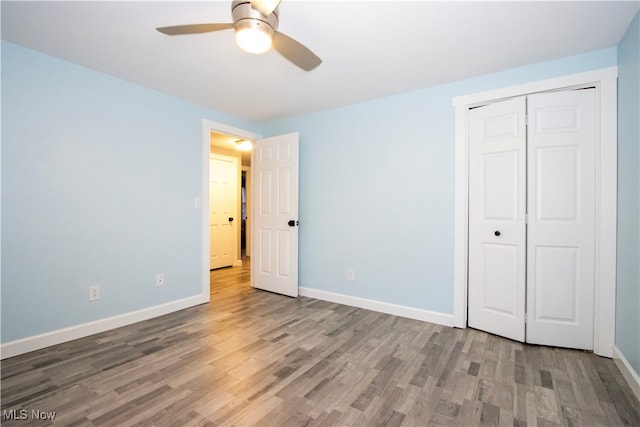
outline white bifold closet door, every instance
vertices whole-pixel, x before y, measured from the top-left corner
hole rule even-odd
[[[532,343],[584,349],[593,349],[595,237],[595,89],[584,89],[531,95],[499,102],[474,109],[470,111],[469,206],[469,237],[468,322],[470,326],[513,339]]]

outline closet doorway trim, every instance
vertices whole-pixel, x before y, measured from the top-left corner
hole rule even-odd
[[[455,128],[454,163],[455,167],[454,234],[454,290],[453,323],[455,327],[466,328],[467,322],[468,233],[468,168],[469,164],[468,141],[469,110],[473,107],[509,98],[537,93],[591,86],[596,87],[596,139],[596,244],[594,334],[594,353],[612,358],[615,334],[615,292],[616,272],[617,156],[617,66],[607,68],[473,94],[452,98],[452,104],[455,109]]]

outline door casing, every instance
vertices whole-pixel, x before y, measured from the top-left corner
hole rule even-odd
[[[454,240],[454,290],[453,323],[455,327],[465,328],[467,323],[468,233],[468,210],[469,149],[468,112],[472,107],[513,97],[543,92],[590,86],[596,87],[596,228],[594,334],[594,353],[612,358],[615,334],[616,231],[617,153],[617,66],[582,73],[453,98],[452,103],[455,109],[455,139]]]

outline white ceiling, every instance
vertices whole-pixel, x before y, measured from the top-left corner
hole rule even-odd
[[[325,61],[316,70],[305,72],[290,63],[273,50],[261,55],[246,54],[236,47],[232,30],[213,33],[170,37],[155,31],[158,26],[211,22],[231,22],[230,1],[117,1],[107,2],[85,1],[2,1],[2,38],[9,41],[229,114],[260,122],[318,111],[511,68],[614,46],[618,43],[638,9],[639,1],[513,1],[509,2],[411,1],[309,1],[283,0],[280,6],[280,30],[309,47]]]

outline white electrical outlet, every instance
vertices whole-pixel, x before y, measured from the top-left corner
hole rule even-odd
[[[89,287],[89,302],[94,301],[100,299],[100,286],[98,285],[93,285]]]
[[[165,279],[164,280],[164,275],[163,273],[160,273],[156,274],[156,287],[163,287]]]
[[[353,269],[348,269],[346,273],[347,280],[352,281],[356,280],[355,279],[355,270]]]

